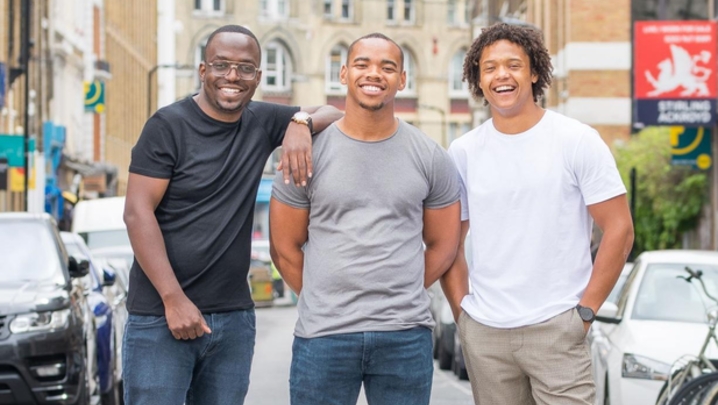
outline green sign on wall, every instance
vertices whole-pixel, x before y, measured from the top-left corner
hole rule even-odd
[[[24,167],[24,137],[21,135],[14,135],[0,134],[0,157],[5,157],[8,161],[8,165],[11,167]],[[32,153],[35,149],[35,139],[29,139],[29,148]]]
[[[711,139],[711,133],[710,129],[702,127],[671,127],[670,132],[671,146],[672,164],[679,165],[690,165],[697,169],[706,170],[712,166]]]

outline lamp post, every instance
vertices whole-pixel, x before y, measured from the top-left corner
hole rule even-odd
[[[438,112],[441,116],[441,139],[442,145],[446,146],[447,141],[446,136],[446,111],[441,108],[436,106],[423,104],[418,104],[418,107],[421,108]]]
[[[161,64],[153,66],[148,72],[147,81],[147,118],[151,117],[152,109],[152,78],[159,68],[172,68],[180,70],[185,70],[195,68],[191,65],[181,65],[177,63],[173,64]]]

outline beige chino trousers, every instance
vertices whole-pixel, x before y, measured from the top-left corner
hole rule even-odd
[[[582,321],[574,308],[538,324],[509,329],[500,329],[480,324],[462,311],[458,321],[458,328],[464,357],[471,384],[475,405],[592,405],[595,397],[595,386],[591,371],[591,360]]]

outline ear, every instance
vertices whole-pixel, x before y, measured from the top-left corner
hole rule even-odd
[[[198,71],[200,82],[204,83],[204,80],[206,72],[206,65],[204,61],[201,61],[199,65]]]
[[[346,80],[347,73],[347,69],[346,65],[342,65],[340,71],[340,82],[342,85],[346,85],[347,83],[347,78]]]
[[[262,74],[263,73],[262,70],[258,70],[255,78],[256,82],[256,85],[259,86],[261,84]]]
[[[532,72],[531,76],[531,80],[533,84],[537,83],[538,79],[538,74],[534,72]]]
[[[400,91],[404,89],[406,85],[406,71],[404,70],[403,69],[400,75],[400,81],[398,90]]]

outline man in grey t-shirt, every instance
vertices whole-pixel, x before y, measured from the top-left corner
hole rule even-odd
[[[350,46],[346,65],[341,69],[341,82],[347,86],[346,116],[315,137],[313,148],[314,175],[304,188],[284,184],[281,174],[275,179],[270,207],[270,235],[272,258],[287,283],[299,296],[299,319],[296,326],[290,381],[291,405],[355,404],[363,382],[369,405],[429,405],[433,369],[431,329],[433,325],[426,288],[445,274],[456,254],[460,231],[458,174],[446,151],[417,129],[394,116],[394,96],[406,83],[402,50],[390,39],[380,34],[371,34],[357,40]]]

